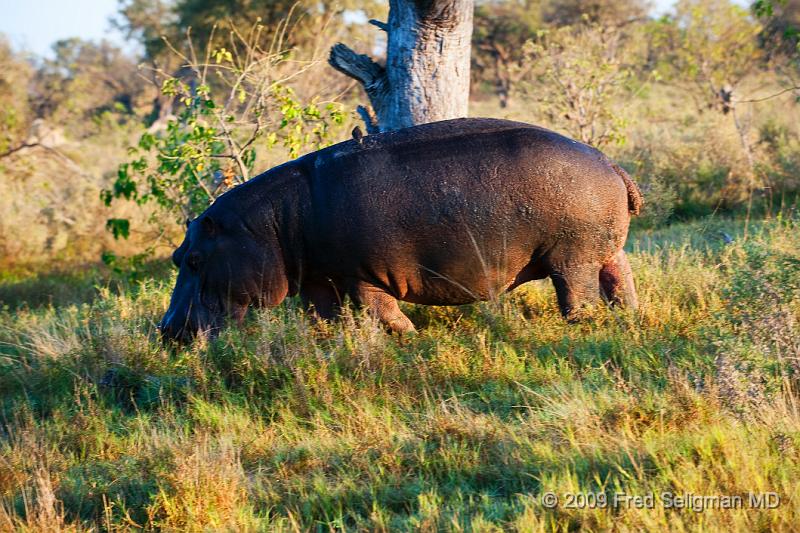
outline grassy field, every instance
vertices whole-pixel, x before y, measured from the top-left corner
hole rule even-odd
[[[406,307],[421,334],[403,340],[387,335],[370,319],[356,314],[335,325],[316,326],[299,311],[296,301],[252,317],[243,330],[228,330],[213,344],[170,353],[159,344],[155,325],[169,302],[170,276],[133,284],[104,282],[96,272],[4,280],[0,290],[0,530],[288,530],[558,531],[579,529],[596,530],[788,531],[800,524],[800,379],[800,219],[791,214],[744,226],[742,221],[712,218],[632,234],[628,244],[642,302],[639,313],[597,308],[591,321],[571,326],[560,319],[550,283],[531,284],[495,302],[455,308]],[[723,501],[689,499],[684,509],[666,508],[672,495],[743,496],[741,509],[717,509]],[[748,495],[774,492],[780,500],[775,508],[754,508]],[[559,497],[554,508],[542,502],[548,491]]]

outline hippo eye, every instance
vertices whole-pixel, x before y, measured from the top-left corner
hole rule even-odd
[[[189,269],[193,271],[198,271],[201,261],[200,255],[196,252],[191,252],[193,253],[188,254],[186,258],[186,263]]]

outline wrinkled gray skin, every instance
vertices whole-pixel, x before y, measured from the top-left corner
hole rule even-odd
[[[629,264],[623,250],[631,215],[639,211],[641,195],[627,174],[597,150],[547,130],[522,123],[490,119],[456,119],[346,141],[279,166],[226,193],[188,226],[185,239],[172,258],[180,270],[169,308],[159,327],[166,338],[187,341],[199,333],[218,331],[226,316],[240,322],[249,306],[275,306],[298,291],[305,305],[323,319],[335,318],[345,296],[366,307],[389,328],[400,333],[414,331],[414,326],[398,307],[397,300],[430,305],[455,305],[488,299],[528,281],[550,277],[554,283],[560,308],[565,317],[573,318],[582,305],[595,302],[601,295],[609,302],[636,306],[637,300]]]

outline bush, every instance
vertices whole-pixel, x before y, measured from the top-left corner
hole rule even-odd
[[[141,205],[153,203],[174,222],[181,223],[195,217],[207,208],[214,199],[236,185],[250,179],[255,165],[257,148],[269,150],[280,142],[287,150],[290,157],[295,157],[305,148],[318,148],[330,143],[332,127],[343,124],[345,117],[342,107],[334,102],[301,104],[286,83],[299,72],[286,72],[282,53],[260,48],[260,25],[244,36],[232,31],[230,50],[217,45],[213,33],[203,58],[183,56],[173,48],[184,62],[181,76],[164,76],[160,92],[178,107],[177,116],[169,117],[164,124],[151,126],[141,136],[137,145],[129,150],[133,160],[120,165],[112,188],[102,193],[106,206],[116,199],[132,200]],[[107,227],[117,237],[127,238],[130,230],[127,218],[108,219]],[[151,221],[161,224],[157,216]]]

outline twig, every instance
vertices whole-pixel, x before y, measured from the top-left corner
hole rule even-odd
[[[235,161],[240,170],[243,182],[249,180],[249,172],[244,162],[241,158],[241,150],[238,146],[227,126],[225,123],[224,117],[217,115],[218,122],[223,130],[225,139],[228,144]]]
[[[208,44],[206,47],[205,63],[202,68],[202,83],[205,84],[207,79],[207,74],[208,66],[210,62],[210,58],[212,49],[214,36],[217,28],[217,24],[214,24],[211,30]]]
[[[364,106],[360,105],[356,108],[358,113],[364,122],[367,130],[367,134],[373,134],[380,133],[380,128],[377,122],[376,117]]]
[[[39,142],[34,143],[24,143],[5,152],[0,155],[0,159],[4,158],[22,150],[32,148],[40,148],[51,153],[63,161],[72,168],[73,171],[80,176],[85,177],[90,177],[76,162],[58,150]]]
[[[17,152],[25,149],[40,146],[42,146],[38,143],[23,143],[15,147],[11,148],[4,152],[0,154],[0,159],[7,157]]]
[[[380,21],[376,19],[369,19],[368,23],[375,26],[381,30],[388,33],[389,31],[389,26],[387,23]]]
[[[795,86],[786,88],[776,93],[769,96],[753,99],[733,100],[734,103],[755,103],[765,101],[782,95],[788,92],[793,91],[800,90],[800,86]]]

